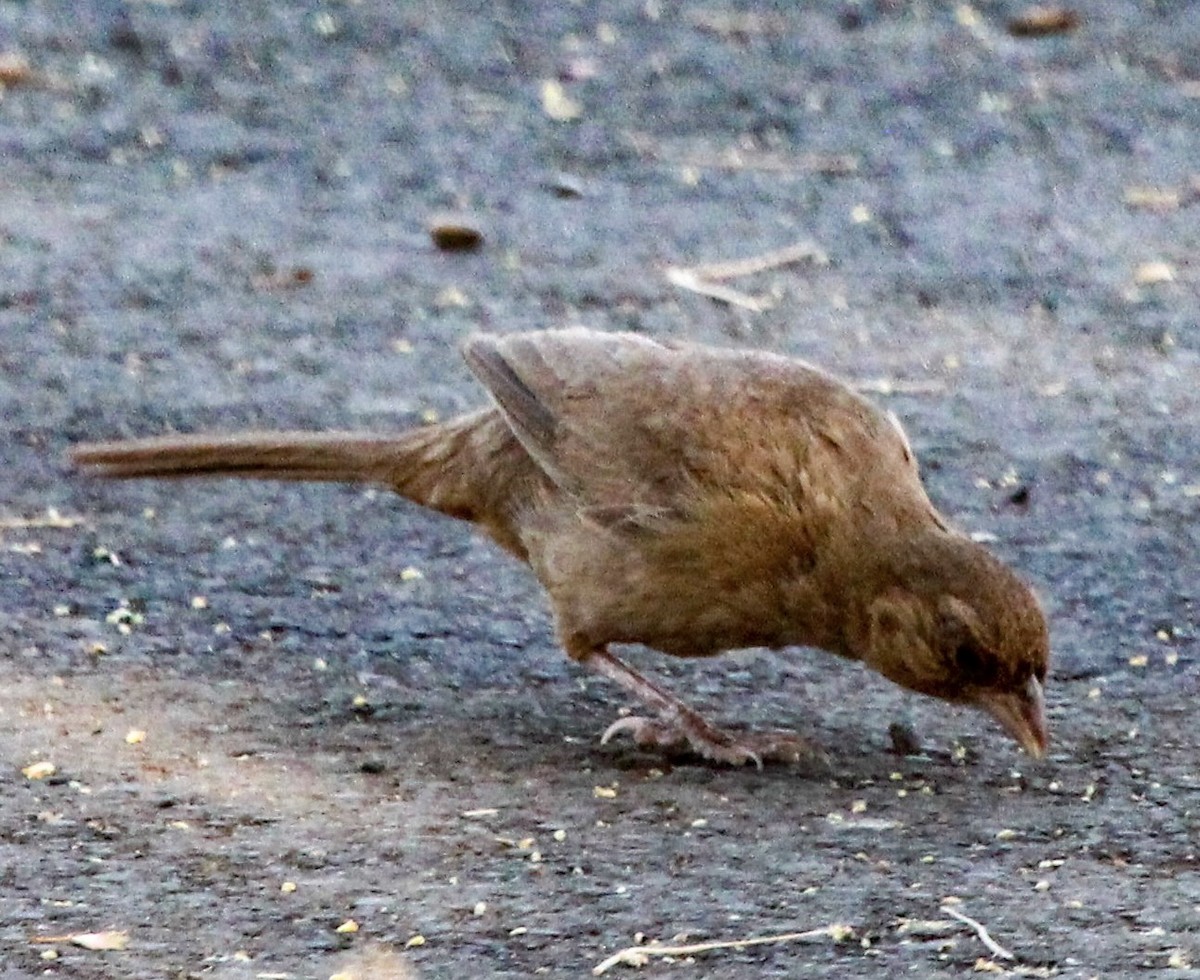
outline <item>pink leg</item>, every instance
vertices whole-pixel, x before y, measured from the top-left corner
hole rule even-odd
[[[669,751],[690,750],[707,759],[734,765],[752,762],[760,768],[764,761],[798,762],[819,760],[822,754],[794,733],[783,731],[732,733],[716,727],[697,712],[604,649],[590,649],[576,657],[584,666],[612,680],[656,711],[657,718],[633,716],[620,718],[607,729],[601,739],[603,745],[620,732],[629,731],[636,744],[656,747]]]

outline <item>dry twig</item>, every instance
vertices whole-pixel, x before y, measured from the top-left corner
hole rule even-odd
[[[856,156],[846,154],[805,154],[797,156],[785,156],[757,153],[749,153],[731,149],[714,156],[706,156],[699,154],[683,157],[674,162],[681,166],[690,167],[696,170],[720,170],[736,172],[744,171],[787,174],[814,172],[832,176],[852,175],[859,171],[859,162]]]
[[[31,518],[14,517],[10,518],[0,518],[0,531],[9,530],[19,530],[53,528],[60,529],[71,529],[82,523],[82,518],[63,516],[55,508],[49,508],[44,516]]]
[[[831,938],[836,941],[843,941],[853,935],[853,930],[848,926],[836,923],[825,927],[799,932],[737,940],[716,941],[672,946],[655,945],[633,946],[621,950],[606,959],[593,968],[592,973],[598,977],[614,966],[622,964],[641,967],[653,956],[687,956],[719,949],[738,949],[750,946],[774,944],[796,941],[805,941],[822,938]]]
[[[745,147],[703,148],[680,151],[664,146],[651,135],[644,133],[629,133],[626,138],[633,149],[647,159],[677,167],[695,170],[718,170],[736,172],[766,172],[786,175],[815,172],[832,176],[852,175],[860,170],[860,161],[856,155],[824,153],[783,154]]]
[[[751,275],[805,261],[811,261],[817,265],[828,265],[828,257],[824,251],[810,242],[800,242],[789,246],[762,254],[741,259],[690,267],[690,272],[703,279],[713,281],[721,281]]]
[[[828,264],[828,256],[818,247],[808,242],[801,242],[781,249],[741,259],[689,267],[671,266],[664,271],[669,282],[677,286],[755,312],[760,312],[770,307],[770,300],[753,296],[720,284],[723,281],[751,275],[804,261],[810,261],[818,265]]]
[[[967,925],[973,929],[980,940],[994,956],[1007,960],[1015,960],[1015,955],[1002,946],[993,939],[984,925],[977,920],[949,906],[942,906],[941,911]]]
[[[696,274],[693,270],[680,267],[668,267],[665,274],[669,282],[678,287],[736,306],[755,312],[761,312],[769,308],[769,301],[752,296],[729,287],[705,280]]]
[[[892,395],[912,395],[937,394],[946,391],[945,383],[935,380],[924,381],[918,380],[894,379],[885,377],[875,378],[855,379],[850,382],[855,389],[861,392],[887,396]]]

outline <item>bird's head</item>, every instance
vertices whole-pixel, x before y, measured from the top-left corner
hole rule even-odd
[[[1039,759],[1045,753],[1048,737],[1043,694],[1050,657],[1047,621],[1032,590],[1006,567],[977,544],[957,535],[942,535],[906,552],[898,570],[869,605],[865,664],[906,688],[954,703],[972,704],[991,715],[1029,754]]]

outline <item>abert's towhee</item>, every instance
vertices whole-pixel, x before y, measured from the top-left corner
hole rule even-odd
[[[812,646],[858,661],[907,689],[986,710],[1026,751],[1040,758],[1048,742],[1042,694],[1050,655],[1046,622],[1033,593],[1011,570],[940,517],[922,488],[913,454],[899,423],[836,379],[801,361],[771,354],[571,329],[469,338],[464,359],[494,399],[494,406],[398,435],[300,432],[178,436],[76,446],[72,461],[106,477],[223,476],[378,483],[424,506],[480,525],[501,546],[529,564],[549,594],[562,646],[575,661],[613,680],[653,709],[653,717],[622,717],[603,736],[627,730],[639,744],[686,749],[726,763],[799,758],[807,745],[789,732],[725,732],[612,655],[610,644],[639,643],[674,656],[709,656],[740,647]]]

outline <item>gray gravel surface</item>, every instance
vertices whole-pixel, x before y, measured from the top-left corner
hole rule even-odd
[[[853,937],[715,951],[642,968],[643,977],[964,977],[983,959],[1014,976],[1187,978],[1200,958],[1196,593],[1200,501],[1197,295],[1200,192],[1200,15],[1189,4],[1125,0],[1085,7],[1077,31],[1034,40],[1008,34],[1020,3],[419,3],[3,2],[0,13],[0,411],[0,977],[241,978],[580,976],[634,939],[716,941],[846,924]],[[536,582],[463,526],[362,488],[205,483],[101,485],[68,472],[61,453],[77,439],[245,427],[402,429],[482,402],[455,350],[466,333],[576,324],[794,352],[856,381],[906,422],[938,505],[1036,582],[1053,622],[1052,755],[1039,764],[1019,755],[984,718],[918,700],[825,655],[743,653],[700,665],[635,654],[635,660],[721,720],[799,727],[831,751],[831,772],[725,770],[595,742],[622,699],[564,662]],[[757,312],[673,286],[664,270],[757,255],[809,241],[828,257],[729,280]],[[443,211],[467,211],[486,233],[477,252],[439,252],[427,224]],[[955,899],[1017,958],[997,959],[940,906]],[[86,951],[62,937],[101,930],[128,931],[125,951]],[[926,753],[891,755],[888,724],[910,724]],[[33,781],[21,769],[46,760],[56,774]]]

